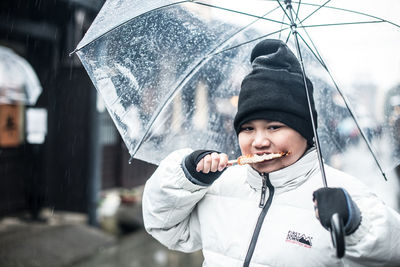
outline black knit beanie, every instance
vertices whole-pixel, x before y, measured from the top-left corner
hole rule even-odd
[[[303,77],[300,64],[295,55],[290,50],[286,44],[280,40],[266,39],[257,44],[253,49],[251,55],[251,61],[253,70],[246,76],[242,82],[238,105],[238,110],[234,120],[234,127],[237,134],[239,134],[241,126],[245,123],[257,119],[263,119],[282,122],[302,135],[307,141],[309,145],[313,145],[313,137],[314,137]],[[306,77],[315,124],[317,127],[317,113],[315,109],[313,95],[313,86],[310,80]]]

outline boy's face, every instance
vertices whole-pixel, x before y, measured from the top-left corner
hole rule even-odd
[[[238,137],[240,147],[242,155],[257,154],[261,155],[267,153],[291,152],[289,154],[281,158],[279,158],[250,165],[256,170],[261,173],[263,172],[268,173],[281,169],[294,163],[304,154],[307,148],[307,143],[306,139],[293,129],[280,122],[263,120],[253,120],[242,125]]]

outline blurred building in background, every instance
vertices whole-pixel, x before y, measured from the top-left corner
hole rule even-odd
[[[38,77],[43,90],[35,104],[27,104],[16,102],[0,105],[0,217],[28,210],[33,219],[40,219],[40,211],[44,206],[52,209],[81,212],[89,215],[89,223],[95,224],[97,206],[101,190],[112,188],[129,188],[143,184],[145,180],[154,170],[154,166],[134,160],[132,164],[127,164],[130,157],[107,112],[97,100],[96,91],[76,55],[69,56],[88,28],[103,4],[105,0],[1,0],[0,5],[0,45],[10,49],[23,58],[32,66]],[[1,77],[0,79],[12,79],[15,77]]]

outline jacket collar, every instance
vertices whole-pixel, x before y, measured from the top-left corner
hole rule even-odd
[[[282,169],[270,173],[269,176],[271,183],[275,188],[279,192],[288,191],[297,187],[306,181],[314,172],[319,170],[318,160],[316,150],[314,147],[308,150],[298,161],[291,165]],[[247,181],[251,187],[257,190],[260,190],[262,186],[262,179],[260,174],[249,165],[247,165]]]

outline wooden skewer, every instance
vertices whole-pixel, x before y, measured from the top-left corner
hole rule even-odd
[[[281,152],[279,153],[275,153],[260,155],[251,155],[241,156],[237,159],[228,161],[228,165],[232,165],[237,164],[242,165],[246,164],[262,162],[263,161],[270,160],[282,157],[287,155],[291,153],[289,152]]]

